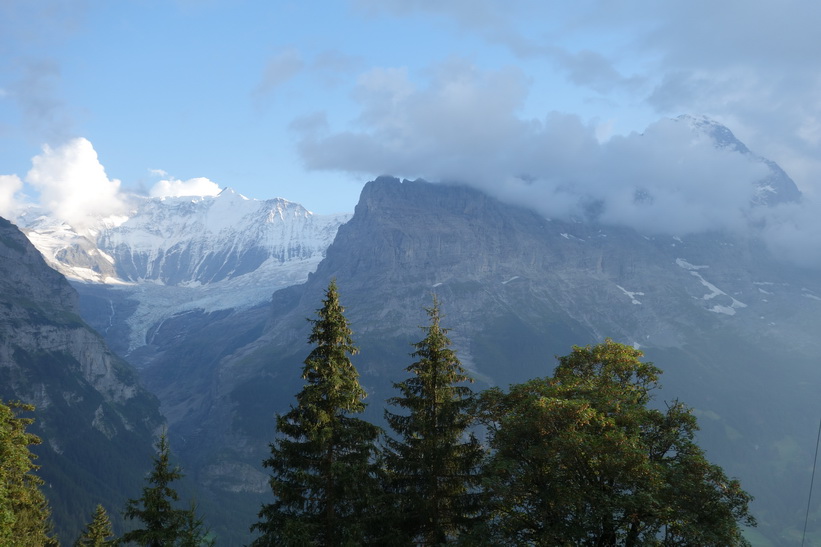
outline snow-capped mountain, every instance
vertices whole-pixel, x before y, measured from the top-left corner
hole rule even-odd
[[[152,198],[133,196],[129,215],[101,219],[92,227],[80,231],[46,216],[27,215],[21,224],[28,237],[52,266],[73,281],[80,291],[108,301],[110,312],[107,324],[95,325],[103,331],[125,320],[129,333],[126,353],[144,344],[148,329],[172,315],[196,309],[208,312],[223,309],[248,307],[267,301],[275,290],[304,281],[317,265],[335,236],[338,227],[350,218],[350,214],[316,215],[300,205],[280,198],[268,200],[250,200],[228,188],[216,196]],[[136,303],[128,312],[117,308],[115,303],[128,298]]]
[[[717,148],[733,151],[749,157],[755,161],[765,165],[768,169],[768,174],[756,184],[756,190],[753,200],[753,205],[773,205],[790,202],[796,202],[801,200],[801,194],[794,182],[784,170],[776,163],[750,151],[748,147],[735,136],[729,128],[705,116],[681,115],[674,120],[689,125],[692,131],[710,138]]]

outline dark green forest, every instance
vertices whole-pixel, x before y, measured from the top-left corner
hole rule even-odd
[[[608,339],[597,345],[573,347],[568,355],[560,357],[552,376],[474,393],[469,371],[462,366],[448,336],[439,302],[434,297],[420,341],[414,344],[410,363],[386,404],[384,429],[363,419],[367,395],[350,357],[358,352],[334,281],[330,282],[308,338],[312,349],[302,365],[303,384],[289,410],[275,418],[276,433],[263,466],[269,471],[271,495],[252,519],[253,546],[461,545],[606,546],[692,545],[713,546],[747,545],[742,532],[757,523],[748,510],[751,496],[718,466],[710,463],[694,439],[698,426],[691,408],[679,401],[653,401],[662,371],[633,348]],[[33,420],[23,416],[34,407],[13,402],[0,405],[0,545],[165,545],[194,546],[219,544],[194,500],[180,499],[175,483],[184,476],[163,433],[158,440],[152,466],[141,492],[123,492],[123,507],[97,507],[78,538],[55,538],[52,517],[30,446],[41,441],[26,430]],[[126,528],[115,534],[109,514],[122,516]]]

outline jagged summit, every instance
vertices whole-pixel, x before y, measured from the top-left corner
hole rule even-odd
[[[751,153],[747,146],[739,140],[735,136],[730,129],[705,115],[695,115],[683,114],[674,119],[676,122],[688,124],[695,131],[709,136],[718,148],[729,149],[744,154]]]
[[[332,240],[339,225],[351,215],[315,215],[300,205],[281,198],[266,200],[250,199],[227,187],[215,196],[191,196],[156,198],[137,196],[131,198],[132,210],[127,216],[116,219],[100,219],[94,229],[80,232],[65,223],[40,216],[23,225],[30,238],[51,264],[70,278],[95,283],[139,283],[147,281],[167,285],[217,282],[251,273],[261,268],[274,269],[288,262],[318,259]]]
[[[49,264],[75,282],[80,290],[93,293],[100,301],[100,323],[94,325],[103,332],[116,331],[127,323],[127,335],[119,337],[126,346],[119,348],[123,352],[145,344],[148,330],[172,315],[197,310],[210,311],[251,307],[268,300],[277,289],[304,281],[322,259],[338,228],[350,218],[350,214],[316,215],[299,204],[280,198],[265,200],[250,199],[226,187],[217,196],[189,196],[158,198],[131,196],[129,215],[115,218],[101,218],[91,230],[78,231],[63,221],[31,213],[23,229]]]
[[[695,132],[706,135],[712,140],[717,148],[723,149],[739,153],[767,166],[769,174],[756,184],[756,193],[753,199],[753,205],[773,205],[791,202],[798,202],[802,199],[802,195],[796,184],[778,164],[754,153],[742,142],[737,138],[729,128],[706,116],[680,115],[674,121],[687,124]]]
[[[248,200],[251,199],[237,192],[232,188],[227,186],[221,190],[217,197],[238,197],[244,200]]]

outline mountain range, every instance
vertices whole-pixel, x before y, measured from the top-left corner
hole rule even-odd
[[[130,214],[103,218],[93,227],[79,230],[32,209],[21,220],[21,226],[52,267],[73,280],[80,291],[90,295],[83,306],[100,306],[109,313],[103,325],[95,325],[103,332],[113,331],[113,347],[124,354],[144,345],[150,329],[172,315],[194,310],[211,311],[252,306],[267,301],[276,289],[303,282],[321,259],[337,230],[351,215],[315,215],[300,205],[283,199],[251,200],[226,188],[218,196],[151,198],[130,195]]]
[[[227,189],[214,198],[135,198],[129,216],[103,219],[92,230],[78,231],[32,211],[20,224],[51,265],[70,277],[80,296],[79,311],[116,352],[138,368],[145,387],[160,399],[175,450],[206,503],[221,510],[209,518],[217,534],[230,544],[248,541],[247,530],[269,490],[261,462],[274,435],[274,415],[287,409],[301,385],[301,364],[308,352],[309,323],[331,278],[336,280],[361,353],[353,358],[369,395],[368,418],[381,424],[384,399],[393,396],[393,382],[401,381],[433,294],[439,299],[459,357],[476,379],[475,390],[552,374],[556,356],[607,337],[641,348],[664,372],[658,406],[677,398],[694,407],[702,428],[698,439],[710,457],[758,498],[752,507],[761,525],[749,535],[756,545],[777,545],[793,541],[802,528],[817,426],[817,398],[821,280],[816,272],[777,260],[757,238],[728,231],[683,235],[640,232],[587,219],[547,218],[527,208],[509,204],[467,186],[381,177],[365,185],[353,215],[319,216],[285,200],[251,201]],[[703,118],[681,118],[719,147],[747,155],[767,166],[767,176],[757,183],[753,207],[769,207],[802,199],[788,175],[774,163],[754,155],[723,126]]]

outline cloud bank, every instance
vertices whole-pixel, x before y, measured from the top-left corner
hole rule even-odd
[[[808,248],[821,225],[821,216],[808,199],[797,207],[801,214],[761,210],[753,204],[763,181],[771,172],[758,157],[732,147],[718,147],[710,136],[688,120],[661,119],[642,132],[599,140],[600,126],[582,121],[578,116],[554,112],[541,119],[526,119],[519,114],[527,93],[527,79],[516,69],[482,71],[463,61],[452,60],[435,70],[424,86],[413,83],[402,69],[375,69],[361,76],[355,95],[360,107],[351,129],[332,132],[324,124],[302,124],[299,150],[308,169],[337,170],[371,177],[383,174],[469,184],[505,201],[530,207],[550,218],[584,218],[610,224],[626,225],[645,233],[666,233],[680,236],[712,230],[747,231],[764,225],[762,235],[779,252],[821,265],[821,252],[813,252],[811,259],[799,248]]]
[[[535,0],[516,0],[500,4],[486,1],[355,0],[353,4],[366,14],[401,19],[425,18],[438,20],[452,27],[449,31],[467,33],[514,55],[521,64],[537,59],[554,68],[565,80],[578,86],[578,94],[588,100],[599,100],[614,104],[627,111],[636,106],[653,109],[660,117],[682,113],[705,113],[733,128],[751,148],[781,164],[807,193],[819,192],[816,185],[821,176],[821,109],[817,46],[813,41],[821,22],[821,10],[810,1],[728,0],[718,4],[709,0],[687,0],[610,2],[602,0],[560,6]]]

